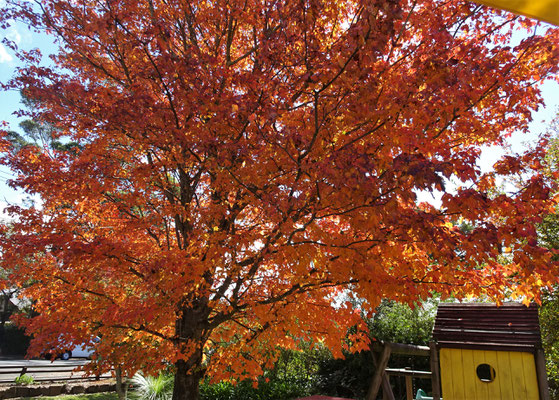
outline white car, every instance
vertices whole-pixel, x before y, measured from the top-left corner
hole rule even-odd
[[[85,358],[89,359],[94,352],[94,348],[84,345],[86,344],[82,344],[75,347],[71,350],[64,351],[64,352],[59,354],[55,357],[64,360],[68,360],[71,358]],[[98,343],[100,339],[97,337],[93,339],[94,343]],[[45,356],[48,360],[51,358],[50,354],[46,354]]]
[[[93,353],[94,349],[90,347],[88,347],[82,344],[82,345],[77,346],[73,349],[71,351],[69,350],[64,352],[57,357],[63,360],[67,360],[71,358],[85,358],[89,359]]]

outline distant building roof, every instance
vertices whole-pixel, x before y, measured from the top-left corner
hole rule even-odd
[[[440,347],[466,348],[532,352],[536,349],[541,347],[541,339],[537,305],[532,304],[528,307],[518,303],[506,303],[498,307],[494,304],[486,303],[440,303],[438,309],[433,332],[433,337]]]

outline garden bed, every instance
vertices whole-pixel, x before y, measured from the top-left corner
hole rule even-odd
[[[4,385],[0,386],[0,399],[6,399],[28,397],[51,396],[57,396],[67,394],[87,394],[107,392],[115,392],[115,382],[113,378],[99,381],[77,381],[69,383],[54,382],[46,384],[22,385]]]

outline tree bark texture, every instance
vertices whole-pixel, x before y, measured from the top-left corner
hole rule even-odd
[[[207,299],[197,299],[188,306],[182,306],[182,312],[178,313],[175,327],[176,335],[178,339],[177,345],[180,347],[189,345],[187,343],[196,343],[196,348],[187,359],[180,359],[175,364],[176,371],[175,374],[173,394],[172,400],[199,400],[199,383],[204,375],[204,370],[202,366],[203,352],[203,345],[209,334],[208,325],[208,320],[209,310],[207,306]]]
[[[190,370],[184,360],[180,360],[175,364],[176,368],[172,400],[199,400],[199,382],[203,375],[203,373]]]

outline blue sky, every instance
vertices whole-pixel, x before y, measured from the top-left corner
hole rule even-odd
[[[6,39],[15,43],[20,49],[29,50],[35,48],[39,48],[44,55],[55,53],[56,47],[50,38],[43,34],[39,34],[30,30],[24,24],[16,24],[5,30],[0,33],[0,39]],[[19,119],[13,114],[21,108],[20,95],[18,91],[0,91],[0,121],[6,121],[9,125],[10,129],[18,130]],[[2,166],[0,168],[0,221],[4,218],[2,210],[7,203],[12,203],[21,204],[23,200],[26,196],[13,190],[4,183],[11,177],[10,170]],[[0,81],[4,83],[10,79],[14,74],[17,67],[22,65],[12,51],[4,45],[0,43]],[[44,63],[51,62],[47,56],[43,56]],[[0,1],[0,7],[4,4]]]
[[[531,133],[527,135],[518,134],[511,137],[510,141],[513,151],[520,151],[523,143],[535,140],[538,134],[546,130],[550,122],[557,114],[559,110],[559,83],[550,81],[543,85],[542,90],[545,106],[533,115],[533,121],[531,125]],[[17,44],[19,48],[26,50],[39,48],[43,54],[44,64],[49,62],[47,55],[55,52],[56,48],[51,39],[45,35],[31,31],[25,25],[17,24],[4,31],[0,32],[0,39],[6,38]],[[14,91],[0,91],[0,121],[6,121],[11,129],[18,130],[18,119],[14,114],[21,106],[19,93]],[[5,184],[6,179],[10,179],[11,173],[6,167],[0,167],[0,220],[4,219],[1,211],[7,203],[21,204],[26,195],[14,191]],[[12,76],[17,67],[21,65],[11,50],[0,43],[0,82],[6,82]],[[485,150],[479,164],[485,170],[490,169],[493,164],[503,154],[503,150],[499,148],[493,148]],[[436,196],[428,195],[421,195],[422,200],[438,203]],[[0,8],[4,2],[0,0]]]

